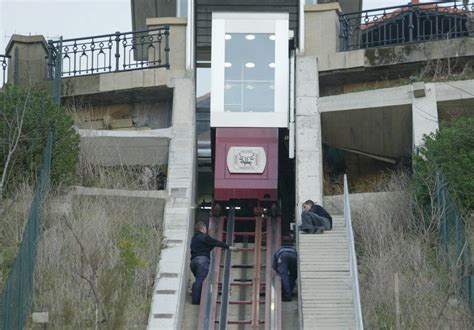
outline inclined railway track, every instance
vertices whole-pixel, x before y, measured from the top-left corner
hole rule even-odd
[[[263,209],[255,208],[253,217],[241,217],[235,215],[235,210],[231,206],[227,216],[211,217],[209,224],[209,234],[220,240],[225,240],[227,244],[239,246],[241,252],[233,253],[228,250],[214,249],[208,276],[203,286],[199,314],[198,329],[202,330],[213,329],[281,329],[281,302],[280,297],[281,283],[279,278],[271,267],[272,256],[281,245],[281,220],[279,216],[273,217],[263,214]],[[239,231],[234,228],[248,228],[254,226],[254,231]],[[242,226],[243,222],[247,222]]]

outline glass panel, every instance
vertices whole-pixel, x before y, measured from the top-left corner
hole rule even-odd
[[[270,33],[257,33],[253,34],[239,33],[230,33],[225,35],[225,65],[224,100],[224,111],[233,112],[274,112],[275,61],[275,46],[274,35]]]
[[[196,101],[196,131],[198,143],[198,151],[210,153],[211,144],[210,146],[210,97],[211,67],[198,67],[197,68]]]
[[[188,4],[188,0],[178,0],[177,7],[177,17],[187,17]]]

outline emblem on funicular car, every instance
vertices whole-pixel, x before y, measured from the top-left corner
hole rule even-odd
[[[266,165],[266,155],[265,151],[263,147],[230,147],[228,151],[227,158],[227,166],[230,173],[263,173]]]

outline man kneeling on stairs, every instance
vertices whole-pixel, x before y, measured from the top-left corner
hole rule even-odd
[[[210,253],[214,247],[219,247],[224,249],[228,249],[236,252],[240,250],[236,247],[230,246],[220,241],[213,238],[207,234],[207,227],[202,221],[195,224],[195,233],[191,242],[191,262],[190,267],[192,272],[195,277],[195,281],[192,287],[192,304],[196,305],[200,304],[202,285],[208,274],[210,262]]]

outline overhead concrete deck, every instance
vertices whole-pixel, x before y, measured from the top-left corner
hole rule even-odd
[[[335,147],[345,148],[364,152],[379,156],[392,158],[409,157],[414,149],[422,144],[423,136],[437,130],[439,126],[439,118],[446,118],[450,112],[462,113],[474,116],[474,80],[463,80],[410,85],[323,97],[319,97],[319,111],[322,117],[322,138],[323,142]],[[414,88],[422,93],[417,97],[414,92]]]

